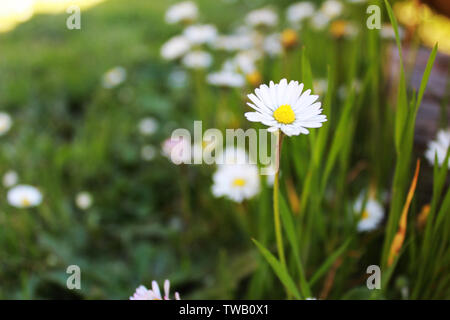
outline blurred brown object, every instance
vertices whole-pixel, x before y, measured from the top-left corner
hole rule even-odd
[[[416,119],[414,138],[414,158],[423,158],[425,152],[427,148],[429,141],[434,140],[439,129],[450,124],[450,94],[449,90],[450,76],[450,56],[443,53],[438,52],[433,66],[425,92]],[[421,47],[417,50],[412,50],[405,45],[402,50],[405,62],[405,66],[408,80],[408,87],[418,91],[422,78],[431,50],[425,47]],[[387,56],[386,72],[388,79],[387,86],[390,93],[394,98],[396,94],[396,89],[400,72],[398,50],[395,45],[391,45],[388,49]],[[424,161],[420,182],[416,196],[422,202],[428,202],[431,197],[433,178],[433,172],[432,167],[429,163]]]
[[[434,10],[438,13],[445,15],[450,18],[450,1],[448,0],[423,0],[421,1],[425,3],[428,5]]]
[[[448,86],[450,79],[450,56],[438,52],[432,69],[423,99],[416,118],[415,139],[415,143],[421,153],[425,150],[429,141],[434,139],[439,128],[442,123],[450,123],[450,110]],[[410,50],[407,46],[403,46],[403,53],[406,71],[409,83],[408,87],[413,88],[418,91],[422,78],[431,50],[428,48],[422,47],[415,51]],[[390,61],[386,66],[386,70],[388,78],[387,84],[391,94],[395,95],[397,82],[400,71],[398,51],[396,45],[391,45],[388,49],[386,61]],[[443,115],[441,111],[444,107],[447,111],[445,115],[446,119],[442,119]]]

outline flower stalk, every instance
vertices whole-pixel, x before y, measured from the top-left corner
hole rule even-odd
[[[274,179],[273,192],[274,217],[275,232],[277,247],[279,259],[283,266],[286,266],[286,262],[285,259],[283,242],[282,233],[280,221],[279,202],[279,171],[281,155],[281,150],[283,137],[283,133],[279,131],[276,132],[277,137],[276,156],[276,162],[277,168]]]

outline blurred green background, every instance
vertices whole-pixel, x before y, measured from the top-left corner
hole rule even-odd
[[[1,138],[0,169],[2,174],[9,170],[18,172],[20,182],[38,186],[44,197],[43,205],[34,209],[15,209],[6,202],[6,188],[2,188],[3,199],[0,203],[0,297],[13,299],[48,298],[127,299],[139,284],[148,284],[154,279],[170,278],[174,287],[186,297],[225,298],[230,297],[240,277],[244,277],[254,268],[241,253],[242,248],[251,249],[250,241],[231,228],[227,230],[210,221],[212,212],[207,213],[189,226],[195,237],[186,242],[182,220],[177,168],[161,156],[151,162],[144,162],[140,156],[141,145],[149,143],[158,145],[177,124],[190,121],[186,116],[190,91],[182,88],[172,92],[167,82],[171,67],[159,58],[160,45],[180,29],[164,23],[164,12],[173,1],[110,0],[83,12],[81,30],[67,30],[66,25],[67,14],[48,15],[40,13],[10,32],[0,34],[0,107],[12,116],[14,122],[11,131]],[[219,27],[230,27],[229,20],[243,15],[248,8],[261,5],[260,1],[227,3],[204,0],[198,2],[200,9]],[[118,90],[107,90],[101,87],[101,76],[116,64],[125,67],[128,73],[127,80]],[[156,117],[162,125],[158,133],[147,139],[138,133],[138,121],[145,116]],[[79,265],[82,273],[82,290],[66,290],[66,267],[72,264]],[[82,190],[90,191],[94,200],[93,207],[83,212],[75,206],[74,197]],[[209,180],[207,185],[197,187],[205,194],[209,193]],[[223,270],[217,270],[218,261],[228,261]],[[225,210],[213,214],[224,216]]]

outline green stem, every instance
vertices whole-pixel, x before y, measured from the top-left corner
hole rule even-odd
[[[277,170],[274,177],[273,194],[274,216],[275,231],[277,246],[278,253],[281,264],[286,268],[286,263],[284,253],[281,225],[280,223],[279,202],[279,169],[281,152],[282,138],[283,138],[282,134],[279,130],[276,134],[277,134],[277,143],[276,158]]]

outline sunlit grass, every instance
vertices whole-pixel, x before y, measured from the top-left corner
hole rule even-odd
[[[77,5],[82,9],[86,9],[96,5],[106,0],[4,0],[0,2],[0,32],[6,32],[14,29],[17,25],[30,19],[34,14],[47,13],[54,14],[64,12],[70,5]]]

